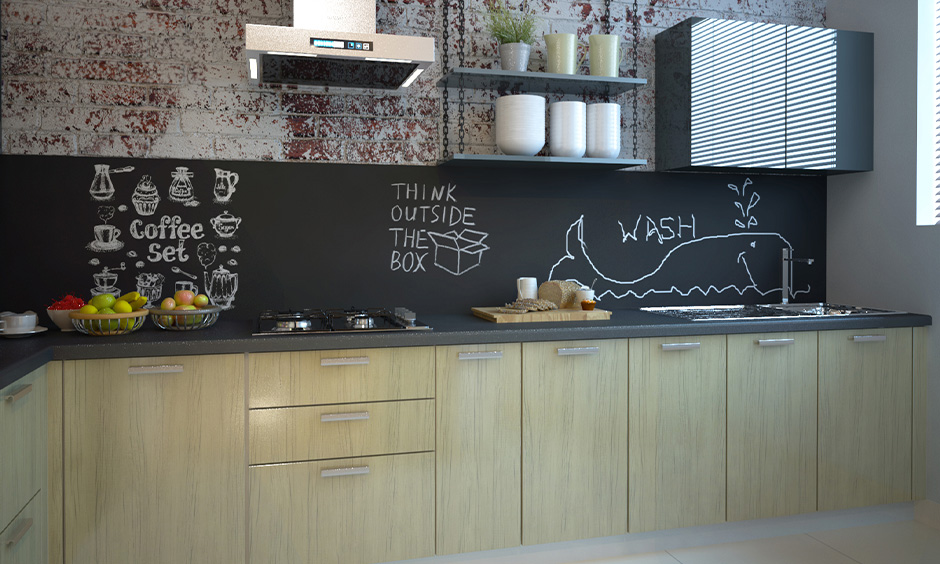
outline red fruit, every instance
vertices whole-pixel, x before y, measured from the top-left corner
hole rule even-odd
[[[172,298],[165,298],[160,305],[160,309],[165,310],[171,310],[175,309],[177,305],[175,300]]]
[[[175,293],[174,298],[177,304],[182,305],[192,305],[196,294],[189,290],[180,290]]]

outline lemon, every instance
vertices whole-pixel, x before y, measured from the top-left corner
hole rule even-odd
[[[80,308],[78,312],[85,314],[98,314],[98,308],[91,304],[87,304]]]
[[[123,299],[117,299],[112,307],[115,313],[129,313],[133,311],[132,305]]]

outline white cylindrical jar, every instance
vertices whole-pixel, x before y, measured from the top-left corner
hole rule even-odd
[[[549,105],[549,143],[552,156],[580,158],[584,156],[586,148],[586,103],[578,101],[558,101]]]
[[[539,152],[545,144],[545,119],[546,99],[540,96],[530,95],[507,95],[497,99],[495,106],[496,145],[504,153],[508,155],[525,156],[533,156]]]
[[[588,157],[613,159],[619,156],[621,148],[621,129],[620,118],[621,112],[620,105],[616,103],[598,103],[588,105],[586,111],[586,153]]]

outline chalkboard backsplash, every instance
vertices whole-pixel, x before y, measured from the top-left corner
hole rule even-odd
[[[569,279],[592,285],[604,309],[646,306],[780,302],[780,249],[792,246],[795,256],[815,259],[812,265],[796,264],[792,301],[822,301],[825,296],[825,178],[735,174],[684,174],[295,163],[97,158],[4,155],[0,227],[5,275],[0,278],[0,309],[40,309],[67,292],[87,298],[95,293],[139,291],[155,301],[181,288],[196,289],[229,310],[226,316],[249,319],[265,308],[404,306],[420,312],[469,313],[470,307],[498,305],[515,298],[515,278]]]

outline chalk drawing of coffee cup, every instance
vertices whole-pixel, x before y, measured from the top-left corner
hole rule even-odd
[[[115,251],[123,248],[124,244],[119,238],[121,230],[112,225],[106,224],[103,224],[94,226],[94,237],[96,238],[87,245],[88,249],[98,252],[104,252]]]
[[[221,214],[211,219],[210,223],[217,234],[221,238],[232,238],[240,225],[241,219],[226,211]]]

